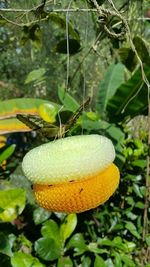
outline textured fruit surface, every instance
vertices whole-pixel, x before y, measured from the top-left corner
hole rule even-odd
[[[113,164],[112,164],[103,171],[92,177],[82,180],[66,182],[65,183],[52,185],[51,184],[47,185],[35,184],[33,187],[36,199],[40,206],[48,210],[53,211],[71,213],[77,213],[85,211],[96,207],[105,202],[114,192],[118,186],[119,182],[119,177],[120,177],[118,168]]]
[[[53,141],[40,146],[33,149],[26,154],[23,160],[22,167],[24,172],[28,179],[34,183],[41,184],[49,184],[66,182],[72,180],[77,180],[84,179],[87,177],[92,176],[108,167],[113,161],[115,157],[115,152],[114,147],[111,141],[107,138],[103,136],[97,135],[82,135],[76,136],[68,137]]]

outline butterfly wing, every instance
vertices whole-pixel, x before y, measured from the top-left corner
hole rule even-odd
[[[63,125],[61,128],[53,124],[46,122],[41,118],[37,116],[30,115],[26,115],[18,114],[16,116],[21,122],[25,124],[31,129],[41,134],[47,138],[51,138],[56,137],[54,138],[59,138],[65,135],[74,125],[84,109],[85,108],[87,107],[90,102],[91,99],[89,98],[84,102],[83,102],[76,112],[72,115],[66,124],[67,125]]]
[[[67,123],[65,127],[66,131],[73,127],[77,120],[80,116],[82,112],[89,104],[91,100],[90,96],[89,99],[88,97],[86,101],[85,99],[85,103],[84,101],[77,110],[70,118]]]
[[[40,117],[31,115],[27,115],[17,114],[16,117],[23,123],[28,126],[31,130],[36,131],[41,134],[47,138],[51,138],[56,136],[59,130],[59,126],[58,128],[57,126],[46,122],[42,119]]]

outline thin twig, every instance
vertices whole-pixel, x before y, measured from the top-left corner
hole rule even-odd
[[[19,13],[24,12],[23,16],[21,18],[25,15],[31,12],[33,12],[37,10],[41,5],[40,5],[30,9],[10,9],[0,8],[0,16],[9,23],[20,27],[29,26],[33,24],[37,23],[40,21],[44,21],[48,20],[50,12],[51,13],[67,13],[68,11],[68,9],[56,9],[50,10],[47,12],[47,16],[45,18],[41,18],[37,20],[33,20],[29,22],[25,23],[18,23],[7,18],[6,15],[3,14],[6,12],[17,12]],[[69,9],[69,13],[72,12],[98,12],[98,10],[97,9],[83,8],[72,8],[74,9]],[[106,25],[104,25],[104,29],[108,34],[109,35],[116,38],[123,35],[124,33],[124,32],[120,34],[116,34],[111,32]],[[150,21],[150,18],[146,17],[140,17],[142,18],[137,18],[127,19],[125,20],[132,21],[134,20],[139,21]],[[113,15],[117,15],[115,13],[111,13],[111,12],[107,10],[108,13]],[[100,9],[102,10],[106,12],[106,9]],[[50,0],[49,2],[51,2]]]
[[[31,9],[15,9],[11,8],[13,9],[0,8],[0,11],[5,12],[24,12],[28,13],[36,10],[39,6],[38,6],[36,7],[35,7]],[[97,9],[87,8],[73,8],[69,9],[69,12],[97,12]],[[68,12],[68,9],[64,8],[65,9],[56,9],[50,10],[47,12]]]
[[[42,6],[40,5],[33,8],[29,9],[22,9],[6,8],[0,8],[0,12],[10,12],[23,13],[21,12],[29,13],[35,11],[38,7]],[[97,9],[91,8],[71,8],[70,10],[69,8],[69,12],[91,12],[96,13],[97,11]],[[55,9],[49,10],[46,12],[51,13],[66,13],[68,12],[68,9],[62,8],[64,9]],[[126,19],[127,21],[138,20],[140,21],[141,20],[149,21],[150,19],[149,17],[143,17],[137,18],[135,17],[134,19],[134,17],[130,19]],[[49,3],[53,1],[51,1],[46,2]]]
[[[43,3],[40,4],[30,9],[22,9],[8,8],[0,8],[0,11],[5,12],[26,12],[26,13],[35,11],[42,6],[43,6]],[[52,0],[50,0],[46,2],[45,6],[50,3],[54,1]]]
[[[44,17],[46,18],[41,18],[37,20],[34,20],[30,22],[26,23],[22,23],[20,24],[11,20],[7,18],[1,13],[0,12],[0,16],[9,23],[14,25],[17,26],[21,27],[28,26],[32,26],[30,25],[35,24],[39,22],[40,21],[41,22],[42,21],[46,21],[48,18],[48,16]],[[24,16],[26,14],[25,12]]]

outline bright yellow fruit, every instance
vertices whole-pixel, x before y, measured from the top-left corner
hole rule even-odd
[[[103,136],[97,135],[81,135],[79,136],[67,137],[47,143],[33,149],[26,154],[23,160],[22,167],[25,174],[32,183],[36,199],[40,206],[51,211],[71,213],[79,213],[96,207],[105,202],[115,191],[119,183],[119,169],[112,163],[115,157],[115,151],[111,140]]]
[[[101,172],[89,178],[86,177],[85,180],[74,181],[66,182],[59,184],[52,185],[52,184],[47,185],[43,185],[35,184],[33,188],[35,195],[36,199],[40,206],[48,210],[53,211],[71,213],[79,213],[96,207],[103,203],[110,198],[110,197],[114,192],[118,186],[119,182],[119,177],[120,177],[118,168],[113,164],[111,165]]]
[[[107,138],[103,136],[92,134],[94,135],[83,135],[68,137],[57,140],[44,144],[33,149],[26,154],[23,160],[22,167],[25,174],[32,183],[43,184],[52,184],[57,183],[68,182],[71,180],[75,180],[86,179],[86,177],[92,176],[97,173],[103,170],[110,165],[113,161],[115,157],[115,152],[114,147],[111,141]]]

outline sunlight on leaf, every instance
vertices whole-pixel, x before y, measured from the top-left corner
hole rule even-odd
[[[77,223],[77,215],[75,214],[69,214],[65,219],[64,223],[61,225],[60,230],[61,235],[64,241],[64,243],[66,239],[70,237],[71,233],[72,234],[76,227]]]
[[[39,68],[39,69],[31,71],[27,76],[25,80],[25,84],[27,84],[33,82],[38,81],[38,82],[43,80],[44,78],[45,72],[46,74],[46,69],[44,68]]]
[[[13,145],[12,145],[8,147],[2,152],[0,152],[0,164],[5,160],[7,159],[14,153],[16,146],[14,143]]]
[[[0,191],[0,206],[3,210],[0,214],[0,220],[5,221],[3,222],[8,222],[13,220],[20,214],[21,214],[25,206],[26,197],[26,193],[24,189],[9,189],[11,190]]]
[[[11,261],[12,267],[30,267],[28,266],[37,267],[45,267],[45,265],[41,263],[40,262],[38,259],[29,254],[26,254],[22,252],[15,252],[12,258],[11,257]]]

